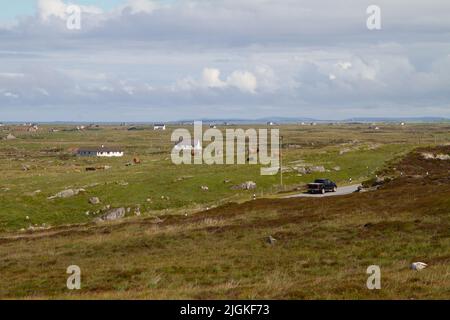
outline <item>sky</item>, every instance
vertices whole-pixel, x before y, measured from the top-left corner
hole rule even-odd
[[[450,117],[450,0],[341,0],[164,0],[28,0],[12,1],[0,0],[0,121],[165,121],[185,119],[219,118],[304,117],[333,120],[355,117],[408,117],[431,116]],[[381,9],[381,30],[369,30],[366,24],[369,14],[365,10],[374,3]],[[67,27],[69,5],[78,5],[81,10],[81,29],[74,30]]]

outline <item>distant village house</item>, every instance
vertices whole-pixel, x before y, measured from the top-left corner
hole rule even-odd
[[[80,148],[77,153],[79,156],[94,157],[122,157],[124,154],[123,150],[122,150],[118,148],[107,148],[103,146],[99,148]]]
[[[13,130],[15,131],[22,132],[36,132],[40,129],[39,128],[37,124],[28,123],[24,123],[26,124],[22,124],[22,126],[15,126]]]
[[[154,124],[154,130],[166,130],[166,125],[164,124]]]

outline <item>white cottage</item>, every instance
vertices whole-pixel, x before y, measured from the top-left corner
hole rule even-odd
[[[155,132],[157,130],[166,130],[166,125],[164,124],[154,124],[154,128]]]
[[[122,157],[124,154],[124,152],[118,148],[106,148],[103,146],[99,148],[80,148],[77,153],[80,156],[89,156],[94,157],[92,156],[103,157]]]

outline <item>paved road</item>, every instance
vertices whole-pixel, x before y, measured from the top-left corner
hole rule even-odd
[[[328,192],[324,194],[314,194],[304,193],[296,194],[284,197],[282,198],[286,198],[307,197],[320,197],[337,196],[344,195],[352,193],[356,191],[360,185],[361,184],[357,184],[353,185],[340,187],[339,186],[336,192]]]

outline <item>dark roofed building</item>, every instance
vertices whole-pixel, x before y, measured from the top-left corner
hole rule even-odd
[[[107,157],[121,157],[125,154],[124,153],[120,148],[114,147],[109,148],[107,147],[102,146],[99,148],[94,148],[90,147],[84,148],[80,148],[77,153],[80,156],[88,156]]]

